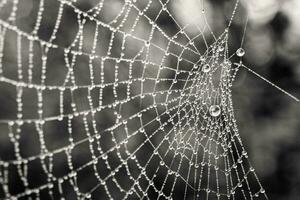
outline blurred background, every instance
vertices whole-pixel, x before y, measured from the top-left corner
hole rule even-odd
[[[251,162],[270,199],[275,200],[296,200],[300,198],[300,104],[268,84],[253,74],[241,68],[238,73],[232,89],[234,110],[241,137],[247,151]],[[241,0],[236,10],[229,32],[229,53],[234,53],[240,46],[242,40],[245,24],[247,23],[243,46],[246,52],[242,62],[247,66],[283,89],[300,98],[300,22],[300,0]],[[183,27],[187,24],[194,25],[183,30],[191,39],[200,32],[210,44],[213,39],[210,30],[217,36],[222,35],[230,20],[236,2],[231,0],[207,0],[202,4],[195,0],[167,0],[149,2],[140,0],[131,0],[137,7],[146,10],[143,14],[156,21],[157,25],[170,37],[181,31],[168,14],[163,14],[156,19],[157,13],[161,8],[161,4],[165,4],[171,15]],[[41,39],[65,48],[70,47],[79,28],[77,15],[72,8],[64,8],[56,38],[52,38],[55,25],[59,11],[60,1],[54,1],[46,0],[42,6],[44,7],[42,20],[37,34]],[[3,22],[10,22],[25,33],[32,34],[36,23],[40,4],[39,0],[13,1],[4,1],[0,1],[1,35],[3,34]],[[10,30],[5,34],[2,66],[3,76],[14,80],[18,80],[17,66],[18,52],[16,44],[17,34]],[[47,71],[45,85],[62,85],[67,72],[64,59],[64,51],[59,49],[48,52]],[[0,120],[16,120],[16,92],[14,87],[1,81],[0,94]],[[112,0],[105,0],[96,18],[106,24],[118,27],[124,14],[124,1]],[[68,145],[67,120],[63,120],[60,124],[49,123],[45,129],[47,147],[50,151]],[[142,16],[137,22],[138,13],[128,13],[126,24],[121,29],[145,40],[149,39],[150,25]],[[122,57],[132,59],[140,50],[144,44],[130,39],[126,40],[126,55],[122,55],[120,49],[123,39],[122,35],[115,34],[115,42],[112,46],[111,55],[117,57]],[[29,132],[36,132],[32,126],[23,125],[21,131],[22,139],[21,146],[24,157],[38,154],[40,146],[38,136],[23,136]],[[32,89],[24,92],[23,103],[23,119],[38,118],[36,91]],[[9,160],[14,159],[13,145],[9,141],[7,125],[0,124],[0,160]],[[59,116],[59,93],[43,93],[44,104],[43,111],[43,117]],[[76,61],[76,70],[74,74],[78,85],[90,85],[90,78],[86,69],[89,60],[83,58]],[[40,45],[33,43],[34,64],[32,82],[37,84],[41,83],[41,63],[42,51]],[[95,50],[97,55],[107,55],[112,30],[99,29],[99,44]],[[91,52],[94,37],[95,25],[88,21],[84,26],[83,32],[84,38],[82,52]],[[141,52],[137,59],[148,60],[153,63],[160,63],[163,56],[162,52],[149,49],[148,53]],[[104,129],[115,123],[115,117],[108,109],[98,117],[100,127]],[[87,101],[83,96],[87,95],[86,91],[77,91],[74,98],[79,111],[86,109]],[[110,83],[114,80],[115,63],[108,61],[105,65],[105,82]],[[72,3],[81,10],[87,11],[97,4],[97,0],[82,0]],[[163,36],[155,32],[151,43],[165,49],[168,45],[168,40]],[[28,70],[28,39],[23,38],[22,45],[23,68]],[[73,154],[77,160],[74,165],[80,166],[86,159],[84,153],[88,147],[84,147]],[[119,69],[119,81],[128,79],[128,64],[121,63]],[[64,113],[72,113],[72,109],[69,105],[71,97],[67,91],[64,95]],[[139,101],[127,106],[127,116],[137,112]],[[84,128],[77,126],[74,119],[73,134],[80,139],[84,137],[81,132]],[[155,78],[158,72],[154,65],[147,68],[146,76]],[[206,51],[203,39],[196,39],[195,44],[201,53]],[[141,87],[133,84],[130,90],[132,95],[140,93]],[[133,78],[139,78],[142,73],[137,66],[133,68]],[[10,20],[11,14],[14,7],[14,2],[17,2],[16,20]],[[95,83],[101,83],[100,71],[95,67]],[[107,91],[105,100],[107,104],[113,100],[111,91]],[[151,92],[154,82],[145,83],[144,90]],[[174,78],[174,74],[165,70],[160,76]],[[16,179],[14,189],[15,194],[22,191]],[[176,63],[170,57],[164,62],[170,65]],[[181,51],[179,47],[169,47],[172,52]],[[179,36],[177,41],[183,44],[187,40]],[[93,60],[94,66],[101,65],[101,60]],[[142,104],[145,108],[150,101],[145,100]],[[206,27],[206,22],[210,25],[211,30]],[[77,44],[70,48],[80,48]],[[172,84],[167,82],[162,88]],[[61,161],[54,161],[58,166]],[[131,29],[137,21],[135,28]],[[37,180],[37,185],[42,184]],[[24,74],[24,80],[28,78]],[[66,173],[61,169],[62,174]],[[136,127],[131,130],[140,128]]]

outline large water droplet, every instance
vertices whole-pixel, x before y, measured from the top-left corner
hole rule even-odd
[[[105,160],[109,159],[107,158],[109,157],[105,154],[101,157]]]
[[[240,57],[244,56],[245,54],[245,50],[243,48],[239,48],[236,52],[236,55]]]
[[[216,117],[220,115],[221,113],[221,109],[219,105],[212,105],[209,110],[210,115],[214,117]]]
[[[220,52],[224,51],[224,46],[220,45],[219,47],[218,45],[218,51]]]
[[[204,64],[206,65],[203,65],[202,70],[205,74],[206,73],[210,71],[210,66],[208,64]]]

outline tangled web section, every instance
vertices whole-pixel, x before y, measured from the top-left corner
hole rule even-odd
[[[232,14],[225,29],[219,35],[213,32],[206,17],[206,1],[198,0],[203,26],[179,23],[172,9],[172,0],[155,0],[143,1],[129,0],[121,1],[111,0],[89,1],[45,0],[33,1],[30,10],[26,15],[26,2],[15,0],[11,1],[1,0],[0,6],[0,90],[2,95],[9,99],[9,103],[1,105],[0,128],[0,198],[9,199],[216,199],[267,199],[265,191],[248,159],[247,153],[240,138],[233,109],[231,89],[239,68],[243,67],[242,58],[245,53],[242,47],[231,55],[228,45],[231,24],[239,5],[239,1],[233,3]],[[172,28],[166,28],[165,22],[172,24]],[[231,59],[238,61],[232,65]]]

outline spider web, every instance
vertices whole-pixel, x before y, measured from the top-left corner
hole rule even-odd
[[[173,14],[170,0],[137,1],[133,0],[119,1],[102,0],[89,6],[81,2],[63,0],[34,2],[28,18],[22,21],[18,16],[24,14],[23,8],[26,3],[17,0],[11,1],[2,0],[0,4],[0,84],[1,94],[10,101],[1,107],[4,111],[0,118],[1,133],[0,186],[0,197],[7,199],[22,199],[26,198],[39,199],[116,199],[267,199],[265,192],[251,164],[238,132],[232,104],[231,88],[237,72],[242,65],[243,48],[230,56],[228,44],[231,24],[240,2],[235,2],[227,27],[216,37],[206,18],[206,1],[196,1],[202,8],[202,19],[205,25],[189,24],[181,25]],[[164,20],[174,25],[172,30],[164,28]],[[25,20],[31,20],[29,25],[25,25]],[[232,64],[231,59],[241,61]]]

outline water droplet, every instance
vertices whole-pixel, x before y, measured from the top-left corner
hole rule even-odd
[[[148,47],[150,46],[150,41],[145,41],[145,46]]]
[[[218,51],[220,52],[224,51],[224,46],[220,45],[219,47],[218,45]]]
[[[205,73],[209,72],[210,70],[210,66],[207,64],[206,64],[202,67],[202,71]]]
[[[236,52],[237,56],[241,57],[245,55],[245,50],[243,48],[239,48]]]
[[[220,106],[216,105],[212,105],[209,110],[210,115],[214,117],[216,117],[220,115],[221,114],[221,110]]]

